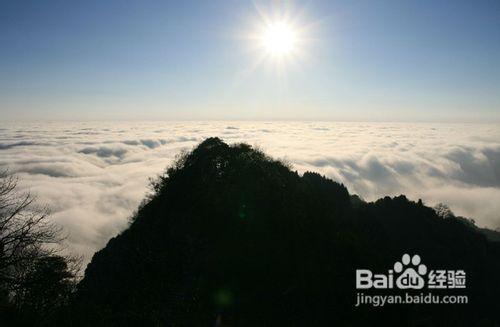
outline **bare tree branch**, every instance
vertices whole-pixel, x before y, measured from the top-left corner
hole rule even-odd
[[[35,198],[28,192],[21,193],[17,191],[18,179],[4,171],[0,171],[0,288],[15,294],[13,302],[22,300],[23,294],[27,289],[26,276],[30,275],[40,262],[50,257],[57,257],[64,261],[67,266],[68,276],[76,279],[82,262],[78,257],[65,257],[58,255],[59,247],[49,246],[55,244],[59,245],[64,239],[61,228],[48,220],[50,211],[45,207],[40,207],[35,204]]]

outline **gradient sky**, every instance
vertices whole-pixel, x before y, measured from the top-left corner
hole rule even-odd
[[[415,1],[299,1],[283,5],[246,1],[124,1],[120,0],[54,1],[34,1],[0,0],[0,120],[69,119],[73,120],[134,119],[198,120],[211,119],[281,119],[392,121],[500,121],[500,1],[423,0]],[[261,54],[246,36],[259,25],[258,8],[265,13],[285,11],[296,19],[296,28],[307,28],[308,42],[301,47],[302,56],[280,67],[272,59],[254,65]]]

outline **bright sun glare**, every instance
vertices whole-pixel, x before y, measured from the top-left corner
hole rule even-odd
[[[307,59],[307,51],[313,39],[311,34],[312,30],[312,23],[308,21],[305,17],[304,11],[288,7],[289,8],[260,7],[256,6],[258,17],[253,17],[252,27],[244,35],[245,41],[250,41],[247,45],[255,54],[255,59],[248,71],[251,72],[256,70],[260,65],[264,64],[268,67],[276,68],[280,76],[289,68],[294,68],[299,67],[298,62]]]
[[[267,53],[272,56],[281,57],[291,54],[294,50],[296,45],[297,40],[297,36],[292,26],[284,22],[274,22],[267,25],[267,26],[263,32],[262,39],[262,44]]]

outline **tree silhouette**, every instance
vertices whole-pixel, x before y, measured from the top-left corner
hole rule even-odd
[[[42,324],[60,307],[66,304],[74,288],[80,261],[79,257],[60,256],[56,247],[63,239],[60,228],[48,220],[48,209],[36,205],[35,200],[29,193],[21,193],[17,191],[17,178],[5,172],[0,172],[0,325],[25,325],[30,326]]]

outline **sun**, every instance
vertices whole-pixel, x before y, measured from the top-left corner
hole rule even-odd
[[[269,56],[270,55],[276,57],[282,57],[287,56],[293,53],[297,45],[297,34],[293,26],[282,21],[275,22],[268,23],[263,31],[261,38],[262,46]]]
[[[245,46],[249,51],[253,57],[250,67],[246,70],[244,74],[256,71],[260,67],[272,70],[282,76],[287,71],[292,71],[298,68],[304,67],[303,63],[308,63],[311,51],[311,46],[315,45],[317,39],[314,36],[317,23],[309,19],[304,9],[285,5],[276,7],[272,6],[261,6],[256,4],[256,15],[251,15],[247,30],[237,36],[245,41]]]

